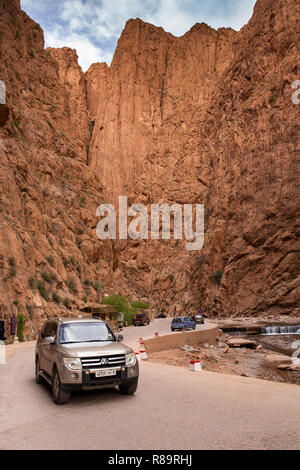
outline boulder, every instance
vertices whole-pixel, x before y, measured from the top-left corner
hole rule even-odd
[[[265,362],[269,365],[276,367],[280,366],[284,364],[286,365],[287,363],[292,364],[292,358],[289,357],[285,355],[279,354],[270,354],[265,356]]]
[[[256,341],[248,339],[242,338],[231,338],[227,341],[227,345],[230,347],[235,348],[247,348],[256,349],[258,345]]]

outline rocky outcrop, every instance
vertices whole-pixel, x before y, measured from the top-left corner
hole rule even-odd
[[[141,174],[144,163],[153,153],[154,142],[158,145],[159,149],[167,151],[170,143],[161,140],[160,133],[164,122],[173,115],[176,121],[183,111],[195,105],[204,108],[216,82],[232,58],[233,39],[237,33],[230,29],[223,29],[216,31],[204,24],[197,24],[181,38],[177,38],[159,28],[137,19],[128,21],[120,39],[109,71],[105,70],[106,88],[100,87],[98,112],[90,150],[90,164],[92,169],[100,174],[104,183],[106,196],[111,200],[115,200],[119,195],[126,194]]]
[[[119,249],[123,272],[139,290],[146,290],[158,308],[174,313],[202,307],[211,314],[222,316],[299,314],[300,285],[299,270],[299,202],[297,158],[299,151],[298,107],[292,103],[292,84],[298,77],[297,57],[299,1],[284,0],[275,3],[268,0],[258,0],[252,20],[238,33],[228,30],[214,31],[203,25],[198,25],[182,38],[174,38],[160,29],[146,25],[138,20],[129,22],[119,43],[110,73],[110,88],[115,90],[99,110],[90,156],[92,168],[104,175],[104,189],[111,199],[125,191],[129,192],[133,201],[149,204],[155,202],[202,203],[206,205],[206,237],[204,250],[194,255],[187,254],[183,243],[135,242]],[[222,52],[213,54],[219,47]],[[134,173],[137,179],[131,183]],[[211,41],[216,47],[209,48]],[[174,106],[170,103],[175,95]],[[159,89],[163,93],[157,98]]]
[[[86,83],[87,99],[87,106],[89,114],[92,123],[93,129],[95,123],[100,102],[105,101],[108,87],[109,68],[106,63],[94,63],[85,74]]]

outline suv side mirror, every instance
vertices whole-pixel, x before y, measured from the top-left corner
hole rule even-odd
[[[119,334],[117,334],[116,337],[117,342],[122,342],[124,339],[123,335]]]
[[[44,341],[44,344],[50,345],[54,345],[55,343],[55,338],[53,337],[45,337],[43,343]]]

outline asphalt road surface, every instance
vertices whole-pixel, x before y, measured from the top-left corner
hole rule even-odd
[[[141,378],[137,394],[132,397],[121,396],[117,390],[82,392],[73,395],[69,404],[59,408],[53,403],[48,385],[36,385],[34,379],[34,345],[29,343],[8,348],[8,360],[6,366],[0,366],[0,449],[85,449],[102,450],[177,449],[300,449],[300,386],[284,384],[207,372],[195,373],[180,368],[145,362],[141,363]],[[140,336],[146,338],[158,330],[162,334],[169,331],[170,320],[159,320],[149,327],[126,330],[126,342],[134,343]]]

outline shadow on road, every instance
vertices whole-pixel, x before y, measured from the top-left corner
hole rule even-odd
[[[87,405],[94,404],[101,401],[107,405],[110,401],[111,403],[122,400],[123,402],[134,399],[134,396],[124,396],[120,394],[117,387],[113,388],[100,390],[94,390],[74,392],[71,395],[70,402],[66,406],[77,406],[81,407]],[[27,382],[32,384],[40,390],[46,396],[48,396],[50,402],[56,407],[52,400],[51,386],[49,384],[45,383],[38,385],[35,382],[35,380],[31,380]]]

